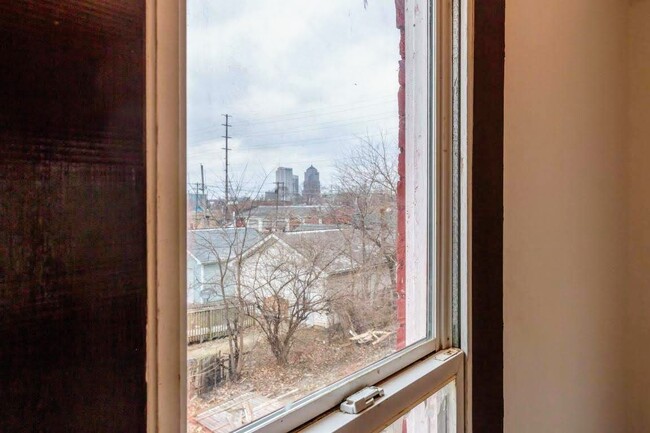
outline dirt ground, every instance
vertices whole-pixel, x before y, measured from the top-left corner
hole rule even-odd
[[[395,334],[376,345],[369,344],[359,345],[350,341],[348,336],[340,334],[328,339],[328,331],[318,328],[307,328],[299,331],[289,358],[289,365],[283,367],[277,365],[268,345],[261,334],[252,332],[245,336],[245,364],[242,376],[238,382],[225,382],[201,397],[193,397],[188,402],[188,433],[211,433],[196,422],[195,417],[208,409],[229,401],[237,396],[250,392],[271,398],[278,398],[284,404],[290,403],[338,380],[395,351]],[[228,342],[226,338],[188,347],[188,358],[197,357],[219,352],[228,353]]]

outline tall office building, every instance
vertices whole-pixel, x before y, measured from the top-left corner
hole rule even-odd
[[[317,169],[312,165],[305,171],[305,178],[303,188],[303,196],[305,200],[308,204],[315,203],[319,202],[321,197],[321,187],[319,177],[319,173]]]
[[[295,201],[299,195],[299,177],[293,175],[293,168],[279,167],[276,171],[276,181],[278,184],[279,200],[284,201]]]

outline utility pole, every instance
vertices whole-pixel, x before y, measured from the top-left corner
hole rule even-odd
[[[277,181],[273,183],[276,185],[276,197],[275,222],[274,227],[276,231],[278,227],[279,202],[280,186],[281,184],[284,190],[284,182],[279,182]]]
[[[200,184],[196,183],[195,203],[195,219],[199,220],[198,219],[199,201],[199,185]]]
[[[207,208],[207,198],[205,194],[204,170],[203,164],[200,165],[201,169],[201,183],[202,199],[202,203],[204,216]]]
[[[225,139],[225,148],[222,149],[225,150],[225,196],[224,217],[227,222],[228,220],[228,213],[229,191],[229,143],[228,141],[230,137],[229,134],[229,127],[232,127],[229,123],[230,114],[222,114],[225,118],[225,123],[221,125],[225,127],[225,136],[221,136]]]

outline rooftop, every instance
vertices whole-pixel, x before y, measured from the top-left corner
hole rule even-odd
[[[187,246],[188,252],[192,254],[201,264],[215,263],[219,261],[223,261],[229,258],[231,259],[244,252],[257,243],[263,237],[257,230],[250,228],[230,228],[201,229],[188,231]]]

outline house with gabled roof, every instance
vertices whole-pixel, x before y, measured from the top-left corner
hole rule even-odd
[[[313,304],[304,324],[327,327],[339,320],[331,312],[329,302],[352,290],[360,272],[369,271],[368,274],[377,274],[376,269],[383,260],[372,243],[365,243],[359,233],[347,230],[330,229],[299,232],[273,233],[261,239],[258,243],[247,250],[242,256],[241,275],[242,292],[248,301],[264,307],[267,299],[281,300],[285,304],[283,308],[291,308],[300,302]]]
[[[221,228],[189,230],[187,238],[187,301],[188,305],[204,304],[223,300],[222,287],[227,297],[231,295],[234,279],[232,265],[249,249],[258,243],[263,236],[256,230],[244,227]]]
[[[249,302],[263,305],[259,297],[280,300],[288,307],[295,304],[299,296],[315,305],[304,324],[327,327],[338,321],[325,303],[352,291],[359,285],[364,271],[370,281],[365,283],[380,287],[389,284],[376,270],[385,263],[375,244],[366,241],[358,231],[339,229],[333,229],[263,234],[254,229],[244,227],[192,230],[188,232],[187,275],[187,305],[198,305],[223,301],[224,297],[241,295]]]

